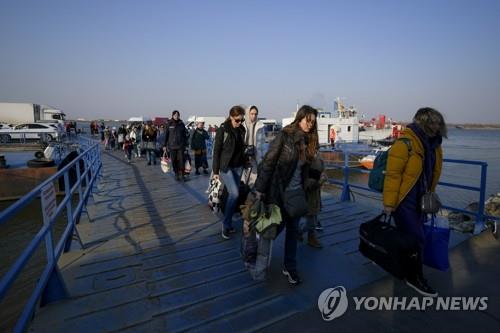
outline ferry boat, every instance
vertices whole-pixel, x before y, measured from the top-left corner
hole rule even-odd
[[[381,128],[371,127],[365,128],[360,125],[357,109],[353,106],[346,107],[339,97],[334,102],[334,112],[319,110],[317,119],[318,135],[320,145],[331,144],[330,139],[330,134],[332,131],[335,137],[334,142],[350,143],[369,142],[374,142],[386,139],[392,136],[393,132],[393,128]],[[282,119],[282,123],[283,127],[291,123],[295,118],[296,112],[294,112],[291,117]]]

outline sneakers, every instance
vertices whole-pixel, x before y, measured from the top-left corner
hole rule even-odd
[[[424,296],[433,297],[437,297],[438,293],[432,288],[428,285],[426,280],[422,278],[418,278],[412,279],[410,280],[406,279],[406,284],[412,288],[420,294]]]
[[[296,270],[291,270],[289,271],[285,268],[283,268],[282,273],[287,277],[288,281],[291,285],[297,285],[301,283],[302,281]]]
[[[226,229],[223,225],[222,229],[222,233],[221,234],[223,239],[230,239],[230,234],[232,234],[236,232],[235,228],[233,227],[228,228]]]
[[[196,175],[200,175],[201,174],[198,169],[197,171],[196,169],[195,173]]]
[[[226,228],[222,227],[222,231],[221,234],[222,238],[226,240],[230,239],[230,233],[229,229],[224,229]]]

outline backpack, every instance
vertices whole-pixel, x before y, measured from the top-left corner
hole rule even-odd
[[[373,167],[369,175],[368,186],[372,189],[379,192],[383,192],[384,183],[387,164],[389,149],[378,153],[377,157],[375,158]],[[397,139],[402,141],[406,144],[409,154],[412,150],[411,143],[409,139],[405,138]]]

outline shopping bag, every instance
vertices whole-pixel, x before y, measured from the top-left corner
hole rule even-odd
[[[439,217],[432,216],[430,223],[424,224],[425,244],[423,254],[423,263],[428,266],[443,271],[448,270],[450,266],[449,261],[449,253],[448,249],[450,236],[450,230],[446,219]]]
[[[209,186],[206,192],[208,195],[208,205],[210,208],[214,213],[218,213],[221,209],[221,199],[223,184],[219,179],[214,179],[212,177],[209,183]]]
[[[170,168],[171,162],[166,153],[165,151],[161,159],[160,164],[162,172],[165,173],[169,172]]]
[[[191,163],[191,159],[189,153],[185,152],[184,155],[184,159],[185,163],[184,168],[184,174],[190,174],[192,170]]]

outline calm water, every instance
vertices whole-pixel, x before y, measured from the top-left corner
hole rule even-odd
[[[455,159],[471,161],[482,161],[488,163],[487,174],[487,178],[486,197],[500,192],[500,130],[462,130],[453,128],[449,130],[448,139],[444,139],[443,144],[444,159]],[[479,166],[450,163],[445,162],[443,166],[443,171],[441,177],[441,181],[450,183],[480,187],[480,179],[481,171]],[[472,201],[477,201],[479,198],[479,193],[470,191],[451,188],[450,187],[438,186],[438,192],[446,204],[458,207],[464,207]],[[357,172],[354,169],[350,177],[350,181],[356,184],[367,186],[368,175]],[[331,175],[336,178],[342,177],[340,172],[335,172]],[[361,195],[367,192],[360,192]]]

